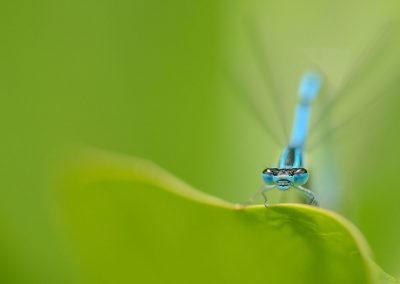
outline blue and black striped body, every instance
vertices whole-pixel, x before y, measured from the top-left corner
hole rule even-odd
[[[309,175],[307,171],[303,166],[303,151],[307,136],[311,112],[311,104],[318,93],[320,88],[321,82],[320,76],[318,74],[309,72],[304,75],[301,81],[299,89],[299,102],[296,107],[295,114],[291,136],[288,146],[283,149],[277,168],[268,168],[264,170],[262,175],[263,179],[267,185],[276,187],[281,190],[286,190],[292,187],[300,187],[306,183]]]

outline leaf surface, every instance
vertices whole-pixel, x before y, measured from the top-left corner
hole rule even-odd
[[[353,225],[337,214],[310,206],[295,204],[279,204],[268,207],[260,206],[244,206],[227,202],[196,190],[151,162],[96,150],[81,156],[74,166],[65,171],[62,180],[62,190],[57,192],[60,214],[60,229],[67,233],[67,240],[86,283],[309,283],[397,283],[394,279],[387,275],[370,260],[371,252],[363,237]]]

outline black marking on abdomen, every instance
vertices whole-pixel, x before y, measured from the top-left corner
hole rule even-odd
[[[285,165],[288,166],[293,166],[295,158],[295,154],[296,148],[290,147],[289,146],[288,151],[285,161]]]

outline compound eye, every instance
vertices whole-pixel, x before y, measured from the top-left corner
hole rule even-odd
[[[295,170],[294,173],[297,174],[303,174],[307,173],[307,170],[303,168],[299,168]]]
[[[270,168],[266,168],[263,172],[263,174],[273,174],[273,173]]]
[[[273,168],[268,168],[263,171],[264,174],[277,175],[277,169]]]

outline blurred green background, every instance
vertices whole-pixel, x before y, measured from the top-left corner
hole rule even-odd
[[[79,1],[2,1],[0,5],[1,63],[0,73],[1,163],[2,179],[0,193],[0,282],[5,283],[76,283],[85,277],[76,270],[77,260],[69,253],[70,245],[56,216],[51,196],[52,169],[65,149],[78,145],[86,145],[150,159],[156,162],[196,188],[234,202],[245,201],[260,185],[259,171],[277,159],[279,149],[241,104],[235,99],[222,74],[225,68],[247,60],[248,54],[240,52],[244,41],[242,24],[245,17],[256,18],[270,37],[269,52],[277,84],[289,98],[295,92],[299,76],[308,63],[301,49],[307,48],[307,54],[318,57],[332,82],[340,82],[342,73],[376,33],[378,27],[396,19],[400,12],[400,4],[387,1],[337,1],[333,2],[307,1],[296,3],[289,1],[92,1]],[[400,121],[398,89],[394,86],[389,96],[353,123],[345,127],[334,139],[336,161],[344,200],[340,211],[361,229],[376,254],[377,262],[390,274],[400,276],[398,262],[400,251],[397,241],[400,237],[397,179],[400,137],[396,128]],[[366,78],[359,81],[359,92],[375,88],[380,83]],[[345,50],[343,54],[334,53],[334,57],[322,56],[316,51],[324,48]],[[292,109],[294,98],[282,108],[285,112]],[[384,79],[386,72],[380,71],[372,74]],[[351,114],[351,109],[343,108],[345,114]]]

